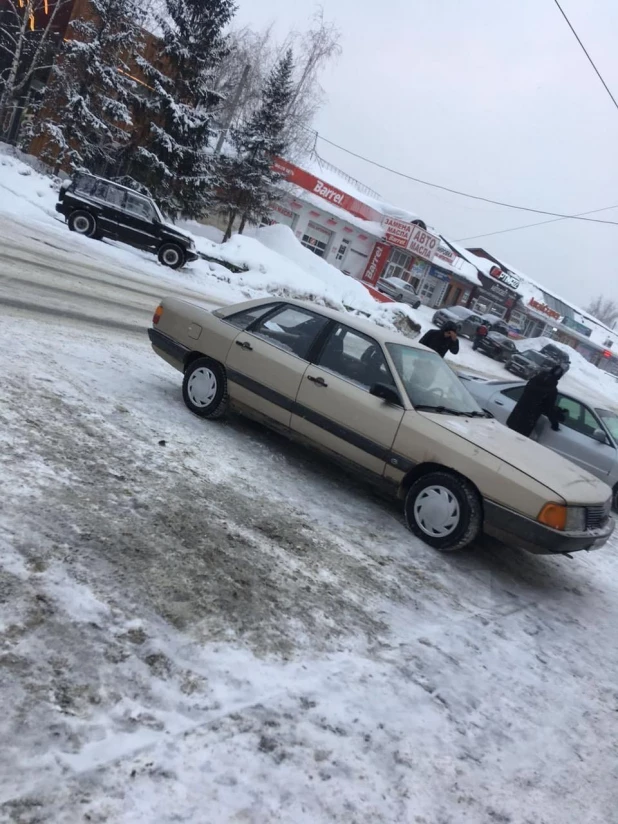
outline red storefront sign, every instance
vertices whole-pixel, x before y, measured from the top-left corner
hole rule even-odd
[[[413,225],[411,235],[407,247],[411,251],[425,260],[432,261],[439,246],[439,238],[421,227],[417,225]]]
[[[375,285],[382,274],[386,265],[389,256],[390,250],[389,246],[383,243],[375,243],[375,245],[362,278],[364,282]]]
[[[382,225],[385,232],[385,239],[389,244],[402,248],[406,248],[410,239],[412,230],[412,224],[395,218],[387,217],[383,221]]]
[[[273,163],[272,169],[279,174],[287,181],[304,189],[343,209],[353,215],[364,220],[381,222],[383,218],[382,214],[348,194],[327,183],[310,173],[281,158],[276,157]]]
[[[545,304],[540,302],[533,298],[529,300],[529,306],[538,312],[543,314],[555,320],[559,320],[561,316],[560,313],[552,309]]]

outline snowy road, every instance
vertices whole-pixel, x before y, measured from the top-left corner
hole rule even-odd
[[[404,824],[609,824],[618,810],[618,564],[615,539],[605,550],[568,559],[537,558],[487,542],[456,556],[440,556],[409,535],[397,508],[310,453],[243,421],[205,422],[190,416],[181,402],[178,374],[152,355],[143,332],[158,298],[170,285],[107,250],[104,257],[67,234],[68,253],[58,246],[58,235],[38,227],[23,250],[27,226],[2,221],[0,228],[0,570],[0,740],[0,822],[147,824],[243,822],[304,824],[400,822]],[[185,282],[179,292],[196,294]]]

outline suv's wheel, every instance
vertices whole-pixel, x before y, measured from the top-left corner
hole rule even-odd
[[[76,233],[87,237],[92,238],[97,234],[97,222],[93,215],[85,211],[76,211],[71,213],[68,219],[68,225],[70,230]]]
[[[212,419],[222,417],[228,409],[228,401],[227,380],[224,369],[215,361],[205,357],[194,360],[185,371],[182,388],[184,401],[189,410],[200,417]]]
[[[615,512],[618,513],[618,484],[617,484],[613,487],[612,500],[612,507]]]
[[[163,245],[159,250],[158,255],[158,259],[160,263],[173,269],[179,269],[184,265],[185,259],[184,253],[181,247],[173,243],[169,243]]]
[[[482,506],[477,494],[471,484],[461,477],[445,472],[436,471],[423,476],[412,485],[407,494],[405,502],[405,516],[408,527],[415,535],[434,548],[443,551],[454,551],[464,548],[477,538],[482,528]]]

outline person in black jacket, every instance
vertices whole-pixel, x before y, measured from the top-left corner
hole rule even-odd
[[[521,397],[507,420],[507,426],[513,430],[527,437],[531,435],[541,415],[545,415],[550,421],[553,431],[559,431],[559,424],[564,418],[563,412],[557,406],[557,385],[564,372],[563,368],[559,365],[554,365],[548,370],[543,370],[529,380],[525,387]]]
[[[429,331],[420,339],[420,343],[432,349],[436,352],[443,358],[448,351],[455,355],[459,353],[459,343],[457,335],[457,327],[455,323],[451,322],[446,322],[441,329],[433,329]]]

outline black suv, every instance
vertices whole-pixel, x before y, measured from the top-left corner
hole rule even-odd
[[[160,264],[176,269],[198,258],[194,240],[187,234],[166,223],[156,203],[151,199],[111,181],[83,173],[79,173],[62,185],[56,210],[66,217],[70,230],[87,237],[99,239],[107,237],[157,254]]]

